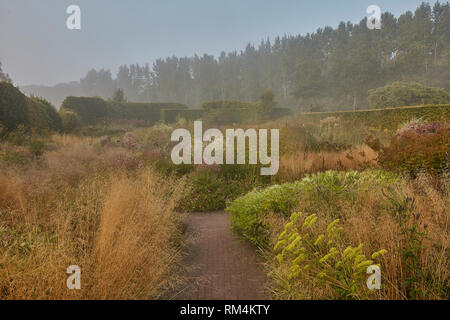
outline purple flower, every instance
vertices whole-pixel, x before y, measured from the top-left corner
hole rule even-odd
[[[137,148],[137,144],[136,139],[133,133],[131,132],[126,132],[123,138],[123,143],[125,147],[129,149],[133,149]]]

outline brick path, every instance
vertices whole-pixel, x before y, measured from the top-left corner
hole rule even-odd
[[[186,260],[188,270],[188,287],[179,295],[178,299],[207,300],[233,300],[240,299],[245,300],[270,299],[265,292],[265,285],[266,277],[254,247],[248,243],[238,241],[230,229],[229,215],[222,211],[209,213],[193,213],[188,216],[186,221],[187,227],[187,235],[195,237]]]

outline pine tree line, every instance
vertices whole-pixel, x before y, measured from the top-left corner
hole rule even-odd
[[[306,111],[311,110],[327,110],[361,108],[367,106],[367,93],[369,89],[374,89],[399,80],[416,81],[428,86],[438,86],[450,91],[450,4],[437,2],[433,7],[424,2],[413,12],[409,11],[396,18],[389,12],[382,14],[382,30],[368,30],[366,17],[358,24],[341,22],[336,29],[329,27],[321,28],[312,34],[277,37],[273,41],[265,40],[257,46],[249,44],[240,52],[221,53],[219,57],[208,55],[189,57],[172,57],[157,60],[153,65],[122,65],[114,79],[109,70],[92,70],[79,82],[85,96],[101,96],[109,99],[117,88],[122,88],[128,100],[146,102],[176,102],[198,107],[205,101],[224,99],[255,101],[265,89],[272,89],[280,106]]]

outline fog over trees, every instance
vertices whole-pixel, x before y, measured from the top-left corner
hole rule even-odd
[[[358,24],[341,22],[337,28],[325,27],[306,35],[288,35],[264,40],[257,46],[249,44],[240,52],[222,52],[218,58],[207,54],[190,57],[171,57],[156,60],[152,65],[122,65],[115,76],[110,70],[91,70],[78,82],[58,85],[54,87],[28,86],[20,88],[27,92],[43,96],[59,106],[62,100],[68,95],[99,96],[110,99],[117,88],[122,88],[128,101],[147,102],[176,102],[195,107],[208,100],[229,99],[256,101],[265,89],[273,89],[279,106],[303,111],[363,108],[367,106],[367,91],[399,80],[416,81],[428,86],[435,86],[450,90],[450,4],[437,2],[433,7],[423,2],[413,13],[409,11],[396,18],[389,12],[382,14],[382,30],[369,30],[366,25],[367,17]],[[0,72],[0,77],[6,77]]]

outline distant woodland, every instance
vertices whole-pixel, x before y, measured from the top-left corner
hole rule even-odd
[[[408,11],[397,18],[389,12],[382,14],[382,30],[369,30],[366,25],[367,17],[358,24],[341,22],[336,29],[329,27],[320,28],[314,33],[303,35],[288,35],[265,40],[256,46],[249,43],[243,51],[223,52],[217,57],[205,54],[192,57],[171,57],[156,60],[152,65],[122,65],[115,76],[110,70],[91,70],[78,82],[60,84],[54,87],[28,86],[20,88],[25,92],[44,97],[59,107],[66,96],[98,96],[110,99],[117,88],[123,89],[127,100],[139,102],[175,102],[198,108],[205,101],[230,99],[255,102],[266,88],[274,91],[279,107],[287,107],[297,111],[332,111],[368,107],[368,91],[399,81],[418,82],[426,86],[450,90],[450,3],[437,3],[432,7],[424,2],[413,12]],[[0,72],[0,77],[8,77]]]

